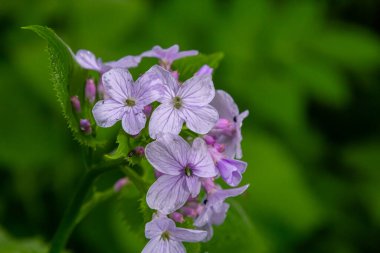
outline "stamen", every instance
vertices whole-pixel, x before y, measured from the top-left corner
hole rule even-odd
[[[130,107],[135,106],[136,102],[134,99],[129,98],[125,101],[125,105],[130,106]]]
[[[170,233],[168,231],[164,231],[161,235],[161,239],[164,240],[169,240],[170,238]]]
[[[174,97],[173,100],[174,107],[177,109],[181,108],[182,104],[182,102],[180,97]]]

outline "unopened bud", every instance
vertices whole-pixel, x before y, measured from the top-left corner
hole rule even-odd
[[[203,65],[195,74],[195,76],[206,75],[211,75],[213,72],[213,68],[211,68],[211,67],[207,65]]]
[[[144,156],[145,152],[145,150],[143,146],[139,146],[135,148],[135,154],[139,156]]]
[[[80,122],[80,127],[81,131],[88,135],[92,133],[92,130],[90,121],[87,119],[81,119]]]
[[[182,223],[185,221],[184,218],[182,214],[178,212],[175,212],[170,215],[170,216],[175,222]]]
[[[215,144],[216,141],[214,137],[210,135],[205,135],[203,138],[205,141],[207,145],[211,145],[211,146]]]
[[[72,96],[70,100],[71,100],[71,102],[72,106],[76,113],[80,113],[81,111],[81,106],[80,101],[78,96]]]
[[[143,112],[147,117],[149,117],[152,111],[152,105],[146,105],[145,107],[144,105]]]
[[[95,83],[93,79],[87,79],[85,89],[85,96],[88,100],[90,103],[94,103],[96,98],[96,87]]]
[[[116,192],[120,192],[120,191],[125,185],[129,184],[129,179],[127,177],[123,177],[125,178],[122,178],[117,181],[116,182],[114,185],[114,191]]]

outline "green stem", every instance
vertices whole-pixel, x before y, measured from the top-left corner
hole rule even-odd
[[[82,205],[85,200],[88,193],[92,185],[96,178],[105,172],[109,171],[114,168],[118,168],[122,161],[114,161],[116,162],[106,164],[102,164],[88,171],[83,178],[78,188],[74,197],[70,203],[64,214],[63,218],[52,240],[51,247],[49,253],[61,253],[65,246],[71,234],[77,223],[76,221],[80,210]]]

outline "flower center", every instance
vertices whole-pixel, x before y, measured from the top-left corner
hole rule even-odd
[[[193,175],[192,167],[189,163],[189,165],[186,165],[185,170],[184,168],[185,175],[189,177]]]
[[[173,98],[173,104],[176,109],[177,109],[181,108],[182,104],[181,98],[177,96]]]
[[[135,106],[136,102],[134,99],[130,98],[128,98],[127,100],[126,98],[125,105],[130,106],[130,107]]]
[[[161,239],[164,240],[169,240],[170,238],[170,233],[168,231],[164,231],[161,235]]]

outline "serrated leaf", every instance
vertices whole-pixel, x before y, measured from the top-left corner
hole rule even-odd
[[[33,31],[47,42],[47,49],[49,57],[51,77],[52,82],[57,95],[58,100],[62,109],[63,114],[67,121],[68,125],[72,132],[74,137],[80,144],[93,147],[104,144],[104,142],[96,139],[93,135],[85,135],[80,129],[79,120],[72,108],[70,101],[70,97],[73,95],[78,95],[83,97],[83,88],[86,78],[86,71],[80,68],[74,61],[71,50],[61,38],[55,34],[53,30],[47,27],[34,25],[22,28]]]
[[[106,158],[114,160],[122,158],[126,158],[131,150],[131,148],[129,144],[129,138],[127,134],[123,131],[120,131],[117,137],[116,143],[118,144],[117,149],[112,153],[106,155]]]
[[[220,52],[212,54],[209,55],[201,54],[192,57],[188,57],[175,61],[173,64],[173,69],[178,71],[180,75],[180,79],[182,80],[186,80],[192,77],[202,66],[206,64],[208,65],[215,70],[219,65],[220,61],[224,58],[224,54]]]

